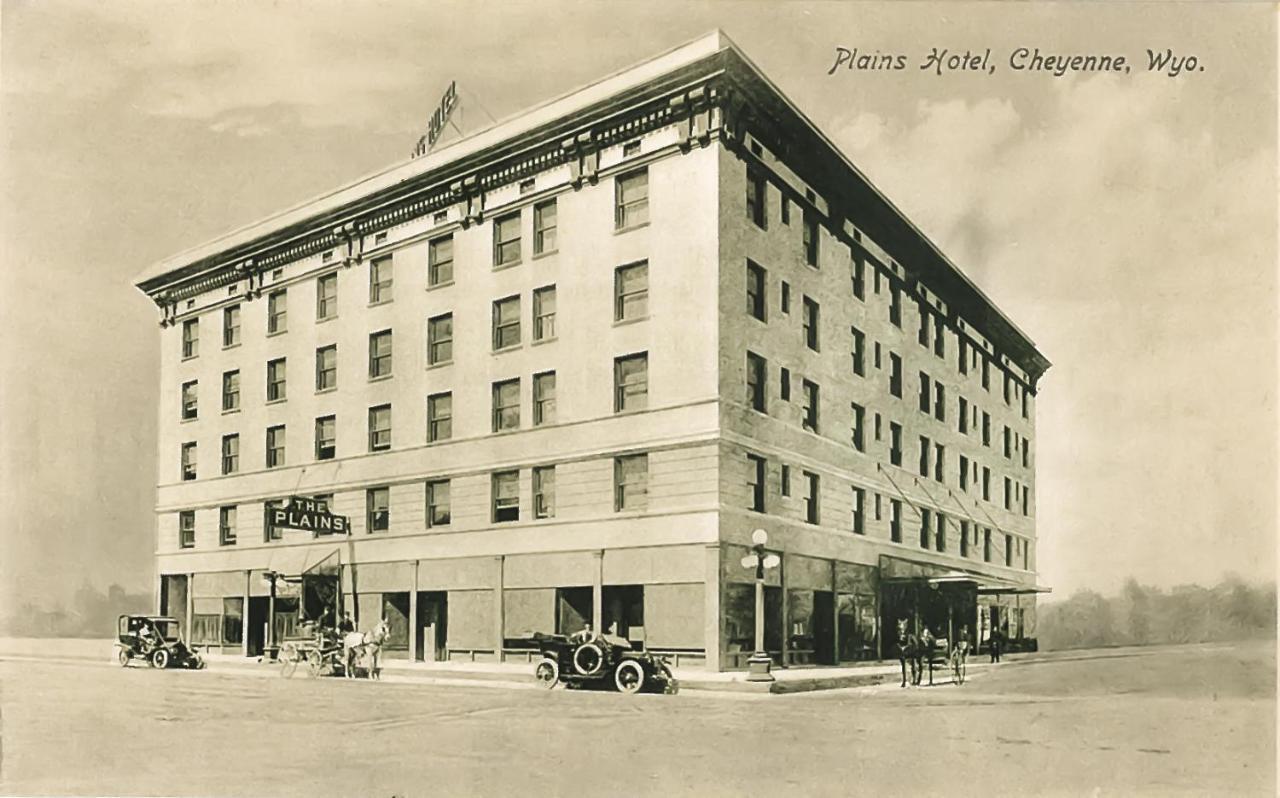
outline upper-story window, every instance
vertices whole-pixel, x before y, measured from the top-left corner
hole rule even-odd
[[[865,336],[863,332],[856,327],[851,327],[852,344],[851,349],[852,368],[855,375],[864,376],[866,371],[865,364]]]
[[[1029,418],[1028,390],[1024,389],[1021,394],[1021,412],[1022,418],[1027,419]]]
[[[494,266],[497,267],[514,264],[521,260],[521,215],[519,211],[495,219],[493,226],[494,240]]]
[[[649,221],[649,189],[647,167],[618,177],[615,182],[615,229],[626,229],[644,224]]]
[[[748,452],[749,484],[751,498],[749,509],[755,512],[766,513],[766,485],[767,463],[766,458]]]
[[[493,347],[495,351],[520,344],[521,338],[520,321],[521,323],[520,297],[517,295],[493,301],[492,323]]]
[[[556,287],[552,285],[536,289],[533,293],[533,341],[539,341],[552,339],[556,337],[556,320],[557,300]]]
[[[746,263],[747,299],[747,312],[753,317],[761,321],[767,321],[767,296],[766,281],[767,273],[765,269],[749,259]]]
[[[889,384],[889,390],[892,396],[899,398],[903,398],[902,373],[902,362],[900,356],[893,352],[889,352],[890,363]]]
[[[901,298],[901,291],[899,286],[891,280],[890,290],[889,321],[900,329],[902,325]]]
[[[1006,371],[1003,377],[1003,398],[1006,405],[1011,405],[1011,383],[1012,385],[1011,375]]]
[[[902,542],[902,504],[900,499],[890,499],[890,523],[891,541],[899,543]]]
[[[927,305],[923,299],[920,299],[918,304],[919,316],[918,343],[923,347],[928,348],[930,344],[931,330],[930,313]]]
[[[336,454],[336,416],[330,415],[315,419],[315,455],[317,460],[326,460],[333,459]]]
[[[316,317],[318,321],[324,320],[335,317],[337,313],[338,273],[331,273],[317,278],[317,304]]]
[[[266,395],[268,402],[281,401],[286,398],[286,358],[280,358],[267,362]]]
[[[763,229],[767,229],[767,182],[763,174],[754,168],[748,168],[746,192],[746,208],[747,216],[754,224]]]
[[[614,481],[615,511],[642,511],[648,508],[648,492],[649,474],[647,454],[638,454],[614,458]]]
[[[453,328],[451,312],[428,319],[428,365],[436,365],[452,361]]]
[[[815,267],[819,267],[819,257],[820,237],[818,220],[815,213],[807,209],[804,213],[803,234],[803,243],[806,264]]]
[[[266,468],[280,467],[285,465],[285,439],[286,429],[284,425],[269,427],[266,432]]]
[[[934,387],[934,414],[936,419],[941,422],[945,422],[945,409],[946,405],[945,390],[945,386],[940,382],[935,382]]]
[[[237,538],[237,506],[226,506],[220,508],[219,515],[219,539],[220,545],[235,545]]]
[[[890,461],[892,465],[901,467],[903,462],[902,435],[903,429],[901,425],[895,422],[890,422]]]
[[[492,475],[492,520],[495,523],[519,521],[519,470],[497,472]]]
[[[803,404],[802,428],[815,433],[819,433],[819,386],[806,379],[803,382]]]
[[[520,425],[520,379],[516,379],[493,383],[492,390],[493,401],[492,414],[492,432],[499,432],[518,429]]]
[[[199,350],[199,318],[184,320],[182,328],[182,356],[184,359],[198,356]]]
[[[224,372],[222,383],[222,411],[234,411],[240,409],[240,374],[239,370]]]
[[[926,414],[930,412],[931,406],[931,381],[929,375],[922,371],[919,374],[919,409]]]
[[[185,549],[190,548],[194,548],[195,542],[195,515],[194,511],[181,511],[179,514],[179,547]]]
[[[945,323],[944,318],[940,315],[934,316],[934,338],[933,345],[935,355],[941,358],[945,356],[945,343],[946,339],[945,330]]]
[[[766,389],[767,377],[767,360],[761,356],[751,352],[746,352],[746,366],[747,396],[751,408],[760,412],[767,412],[767,393]]]
[[[555,517],[556,475],[554,466],[546,466],[532,468],[532,492],[534,517],[538,519],[551,518]]]
[[[648,265],[646,260],[636,263],[618,267],[615,272],[615,320],[619,321],[640,319],[648,315]]]
[[[865,534],[865,489],[856,486],[852,488],[852,533],[861,535]]]
[[[648,390],[647,373],[647,352],[614,358],[614,412],[623,412],[646,409],[647,405]]]
[[[428,442],[436,442],[450,439],[452,434],[452,397],[451,392],[444,392],[428,396],[427,417],[427,434]]]
[[[369,304],[376,304],[391,301],[393,297],[393,256],[389,254],[371,260],[369,272]]]
[[[851,432],[851,440],[853,447],[860,452],[865,452],[865,417],[866,413],[865,408],[857,403],[851,403],[851,409],[853,416]]]
[[[819,475],[804,470],[803,475],[806,487],[806,492],[804,497],[805,505],[805,521],[810,524],[816,525],[820,523],[820,480]]]
[[[287,289],[280,289],[270,293],[268,297],[267,314],[267,330],[268,334],[284,333],[287,329]]]
[[[197,446],[196,442],[188,442],[181,445],[181,478],[184,482],[197,479]]]
[[[851,276],[852,290],[855,297],[861,300],[865,298],[865,261],[855,253],[851,253]]]
[[[322,391],[337,388],[337,345],[335,344],[316,349],[316,391]]]
[[[984,355],[982,362],[982,387],[989,392],[990,389],[990,360]]]
[[[392,422],[391,405],[387,404],[370,408],[368,412],[368,444],[370,452],[385,451],[391,449],[391,426]]]
[[[534,254],[538,255],[555,251],[557,247],[557,201],[553,198],[538,204],[534,206]]]
[[[807,347],[814,351],[819,351],[819,304],[806,295],[803,299],[803,307],[802,320],[805,342]]]
[[[230,347],[238,345],[241,340],[240,332],[241,322],[240,304],[224,307],[223,316],[223,347]]]
[[[449,526],[451,519],[451,503],[450,498],[451,488],[450,479],[430,481],[426,483],[426,518],[428,527]]]
[[[239,472],[239,461],[240,451],[238,434],[232,433],[223,436],[221,444],[221,474],[227,475]]]
[[[790,285],[786,280],[780,282],[780,302],[779,307],[782,314],[786,315],[790,313]]]
[[[533,425],[538,426],[555,423],[556,419],[556,374],[553,370],[533,375]]]
[[[366,490],[366,517],[367,531],[371,533],[389,530],[389,487],[377,487]]]
[[[958,334],[958,369],[961,374],[968,374],[968,344],[966,340]]]
[[[454,244],[453,235],[450,234],[430,241],[428,248],[428,286],[435,286],[453,282],[454,276]]]
[[[369,341],[369,375],[371,379],[388,376],[392,373],[392,330],[385,330],[370,334]]]
[[[181,391],[181,418],[184,420],[190,420],[198,418],[198,381],[191,381],[183,384]]]

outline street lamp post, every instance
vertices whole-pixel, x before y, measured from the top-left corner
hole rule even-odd
[[[768,533],[762,529],[757,529],[752,532],[753,552],[742,559],[742,565],[746,568],[755,568],[754,652],[748,661],[748,670],[747,681],[769,682],[775,680],[771,673],[771,658],[765,650],[764,639],[764,585],[766,569],[777,567],[780,563],[779,555],[766,553],[765,549],[768,539]]]

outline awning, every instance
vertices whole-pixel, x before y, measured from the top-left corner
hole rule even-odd
[[[265,570],[275,572],[287,578],[298,578],[307,574],[338,575],[340,561],[339,548],[287,547],[273,550]]]
[[[979,595],[1042,593],[1050,593],[1052,588],[1026,585],[998,577],[956,570],[929,575],[889,577],[882,578],[881,582],[891,584],[927,584],[933,586],[970,583],[975,584]]]

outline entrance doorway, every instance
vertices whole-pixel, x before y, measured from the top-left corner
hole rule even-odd
[[[645,639],[644,620],[644,589],[642,585],[621,585],[619,586],[603,586],[602,591],[602,631],[628,640],[637,648],[642,648]]]
[[[835,609],[834,594],[829,591],[815,591],[813,595],[813,611],[812,620],[814,655],[816,664],[831,665],[836,664],[835,638]]]
[[[260,656],[265,652],[266,638],[266,627],[269,608],[269,597],[250,597],[248,608],[248,628],[247,651],[248,656]]]
[[[446,660],[447,654],[446,646],[447,634],[447,592],[443,591],[418,592],[416,627],[420,633],[416,657],[418,661],[434,662]]]

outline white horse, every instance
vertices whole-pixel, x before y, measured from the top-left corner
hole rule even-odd
[[[344,673],[347,678],[355,678],[355,668],[357,660],[367,659],[369,678],[379,678],[378,660],[381,648],[390,635],[389,624],[384,617],[372,632],[351,632],[344,635],[343,640],[344,662]]]

